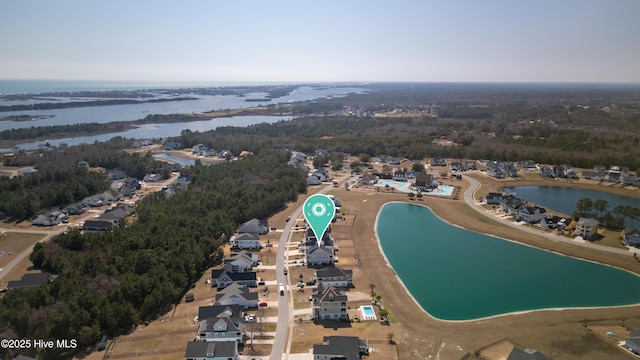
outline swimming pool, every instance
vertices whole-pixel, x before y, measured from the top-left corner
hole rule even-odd
[[[439,185],[437,188],[432,190],[429,194],[439,196],[451,196],[455,188],[453,186],[445,185]]]
[[[362,316],[364,320],[376,320],[377,318],[374,310],[372,306],[369,305],[365,305],[360,307],[361,313],[362,311]]]
[[[392,187],[402,192],[409,192],[410,190],[409,188],[411,184],[408,182],[398,181],[387,179],[382,179],[378,181],[378,183],[374,186],[383,187]]]

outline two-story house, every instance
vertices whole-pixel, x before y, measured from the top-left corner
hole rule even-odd
[[[634,228],[629,228],[624,230],[622,235],[623,239],[623,244],[626,246],[631,246],[640,248],[640,229]]]
[[[325,246],[319,246],[315,245],[310,247],[306,250],[305,257],[305,261],[308,266],[314,266],[333,265],[336,259],[333,249]]]
[[[230,238],[229,242],[232,248],[239,249],[258,249],[261,247],[259,234],[254,233],[238,233],[240,234],[234,235]]]
[[[251,290],[247,287],[234,283],[218,291],[215,297],[215,301],[214,305],[222,306],[233,305],[237,305],[241,308],[247,309],[248,308],[258,308],[258,293],[249,291]]]
[[[215,287],[219,289],[222,289],[234,283],[236,283],[242,286],[251,287],[257,287],[257,276],[255,272],[234,272],[233,264],[226,264],[221,268],[212,270],[212,274],[211,281],[212,287]]]
[[[263,235],[269,232],[268,222],[263,222],[259,220],[254,218],[242,224],[238,228],[238,233],[248,233],[258,235]]]
[[[219,342],[234,341],[239,344],[243,344],[243,337],[245,333],[244,328],[244,319],[239,318],[221,317],[214,317],[201,320],[200,323],[198,333],[196,337],[196,341]]]
[[[545,208],[534,206],[523,205],[518,208],[518,212],[516,216],[516,220],[526,222],[531,224],[540,222],[542,220],[546,217],[547,213]]]
[[[224,264],[231,264],[231,272],[243,272],[251,270],[258,265],[258,255],[244,250],[236,254],[232,255],[228,258],[224,259]]]
[[[347,296],[342,293],[332,286],[317,289],[312,296],[314,318],[317,320],[348,320],[347,307]]]
[[[344,270],[338,267],[328,267],[326,268],[317,270],[315,274],[315,279],[317,283],[318,288],[322,288],[330,286],[340,288],[348,288],[352,286],[352,278],[353,270]]]
[[[590,239],[597,234],[597,229],[600,223],[596,220],[591,218],[580,218],[576,225],[574,232],[574,236],[580,236],[586,240]]]

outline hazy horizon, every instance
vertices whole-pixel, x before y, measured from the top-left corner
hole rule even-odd
[[[611,2],[570,0],[561,2],[546,0],[533,3],[522,3],[503,0],[486,3],[464,0],[455,3],[409,0],[394,3],[355,1],[343,2],[331,0],[319,3],[281,1],[248,3],[196,1],[187,3],[149,1],[96,3],[76,0],[63,0],[55,2],[12,1],[0,2],[0,26],[3,55],[0,59],[0,80],[49,80],[188,83],[342,83],[373,82],[461,83],[640,83],[640,46],[636,38],[640,31],[640,2],[632,0],[615,0]]]

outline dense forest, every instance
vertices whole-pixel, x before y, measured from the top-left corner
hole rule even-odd
[[[238,224],[253,218],[263,218],[281,208],[286,202],[295,200],[298,193],[306,191],[306,175],[300,170],[286,164],[290,154],[285,151],[264,151],[258,155],[216,166],[193,166],[184,171],[195,179],[187,190],[179,191],[169,198],[162,192],[154,193],[138,203],[137,221],[108,233],[84,235],[75,230],[58,236],[49,243],[37,245],[30,257],[36,267],[59,276],[53,283],[34,289],[7,293],[2,299],[0,310],[0,337],[10,338],[77,339],[79,347],[71,350],[55,349],[41,350],[40,356],[51,359],[68,358],[93,345],[103,333],[112,336],[128,332],[137,324],[155,317],[177,302],[204,270],[221,260],[220,243],[235,231]]]
[[[38,169],[27,176],[12,177],[0,176],[0,212],[4,213],[8,220],[15,221],[30,220],[43,211],[69,205],[110,188],[105,171],[89,171],[85,168],[78,167],[79,161],[86,161],[91,167],[107,169],[123,169],[127,175],[141,180],[148,173],[160,173],[166,177],[170,172],[165,162],[157,161],[149,154],[128,154],[120,150],[131,143],[122,139],[114,139],[110,142],[75,146],[65,150],[49,152],[35,152],[25,155],[7,158],[4,165],[19,166],[32,166]]]

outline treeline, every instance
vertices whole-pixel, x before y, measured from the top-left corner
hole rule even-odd
[[[16,128],[0,131],[0,140],[13,140],[36,139],[46,137],[58,137],[62,135],[92,134],[108,132],[121,132],[127,130],[129,127],[123,122],[113,122],[111,123],[80,123],[69,125],[41,126],[37,127],[33,126],[28,128]]]
[[[10,105],[0,106],[0,112],[20,111],[39,110],[62,109],[68,108],[89,107],[101,106],[152,103],[176,101],[196,100],[198,98],[192,97],[178,97],[176,98],[160,98],[144,100],[126,99],[97,100],[91,101],[77,101],[67,102],[45,103],[26,104],[16,105]]]
[[[609,201],[601,199],[582,198],[576,204],[576,211],[572,217],[578,220],[580,217],[595,218],[606,227],[611,228],[623,229],[627,226],[633,228],[636,220],[640,220],[640,208],[627,205],[619,205],[610,210],[609,209]]]
[[[531,132],[526,139],[512,136],[491,137],[487,134],[493,131],[507,132],[506,127],[511,125],[499,122],[477,124],[471,120],[436,119],[430,118],[390,118],[380,119],[372,117],[338,116],[323,117],[307,116],[291,121],[283,121],[271,124],[259,124],[247,127],[222,127],[210,132],[183,131],[181,137],[174,139],[188,147],[200,143],[219,149],[228,149],[236,153],[246,149],[257,153],[266,148],[289,148],[311,153],[320,148],[357,155],[362,154],[377,156],[384,154],[412,159],[439,157],[478,159],[496,159],[504,161],[514,161],[530,159],[546,164],[568,163],[576,167],[591,168],[595,165],[616,165],[629,167],[633,171],[640,169],[640,163],[635,138],[623,139],[606,134],[594,135],[581,130],[554,129],[549,127]],[[444,137],[457,142],[459,146],[440,146],[433,141]],[[534,134],[547,135],[545,139],[534,140]]]
[[[52,349],[40,350],[39,357],[55,359],[70,358],[95,344],[102,334],[113,336],[129,332],[137,324],[157,317],[179,301],[205,269],[222,259],[221,242],[233,233],[238,224],[254,217],[262,218],[282,208],[286,201],[294,201],[299,191],[306,191],[306,176],[302,171],[285,164],[290,155],[284,151],[264,152],[259,155],[215,166],[193,166],[185,172],[194,177],[194,182],[188,188],[168,197],[162,192],[154,193],[138,203],[137,221],[112,232],[86,235],[73,231],[60,235],[47,244],[37,246],[30,258],[37,268],[59,275],[52,283],[33,289],[6,293],[0,308],[0,338],[78,339],[78,349]],[[15,356],[1,348],[0,356]],[[31,350],[26,355],[34,355],[35,351]]]

